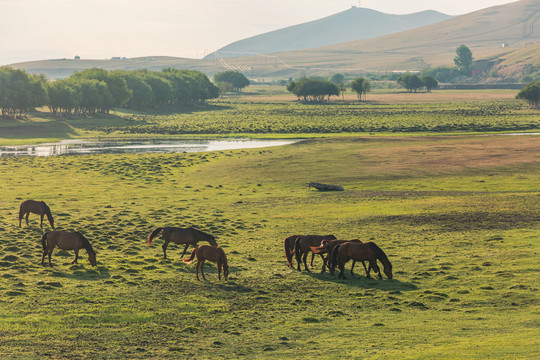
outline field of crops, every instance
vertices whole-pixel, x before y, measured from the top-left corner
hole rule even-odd
[[[255,103],[229,102],[220,102],[210,111],[200,111],[187,114],[163,115],[136,115],[129,118],[136,121],[132,125],[123,128],[113,127],[99,129],[107,132],[116,131],[127,134],[250,134],[355,133],[390,132],[394,133],[413,132],[441,132],[531,130],[540,128],[540,119],[537,112],[529,110],[523,103],[516,101],[458,104],[450,103],[436,104],[387,104],[383,105],[361,104],[336,104],[314,105],[291,102]]]
[[[382,137],[321,138],[283,147],[195,154],[67,156],[44,158],[0,158],[2,193],[0,197],[0,349],[1,359],[66,359],[293,358],[476,359],[480,358],[525,359],[538,357],[539,306],[540,170],[538,136],[458,136]],[[333,234],[344,239],[357,238],[374,241],[385,251],[394,267],[394,279],[367,280],[357,264],[356,275],[345,280],[317,272],[322,260],[316,259],[314,273],[288,269],[283,255],[282,240],[295,233]],[[231,268],[229,282],[218,281],[215,266],[206,262],[207,281],[196,281],[194,266],[179,261],[181,246],[169,245],[167,261],[163,259],[160,239],[147,248],[146,238],[154,226],[195,226],[214,235],[227,254]],[[19,228],[17,218],[20,201],[31,198],[49,203],[59,229],[82,231],[97,251],[98,266],[92,268],[83,249],[78,265],[70,265],[74,252],[54,251],[52,268],[40,266],[42,235],[50,226],[40,229],[37,215],[30,215],[30,225]],[[300,117],[324,127],[332,111],[295,104],[268,105],[254,126],[262,126],[263,119],[280,118],[279,129],[298,126]],[[497,111],[470,105],[459,115],[456,109],[425,106],[424,111],[454,118],[483,119],[489,110],[498,123],[534,123],[527,110],[515,105]],[[195,119],[203,130],[217,126],[219,115],[202,112],[172,118],[144,117],[154,128],[180,127],[183,117]],[[419,119],[417,124],[430,121],[420,111],[408,107],[401,116],[386,108],[369,110],[373,125],[388,118]],[[256,120],[260,105],[234,104],[222,112],[230,120],[246,112]],[[308,191],[306,184],[311,181],[342,185],[345,192]],[[350,119],[365,106],[335,106],[331,108]],[[222,126],[244,127],[241,121]]]

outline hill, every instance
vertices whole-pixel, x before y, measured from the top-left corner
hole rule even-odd
[[[16,64],[12,67],[24,69],[32,73],[43,73],[52,78],[67,76],[74,71],[96,66],[108,69],[134,69],[143,68],[158,70],[164,67],[173,67],[199,70],[211,75],[224,69],[241,71],[251,78],[262,79],[280,79],[310,75],[326,75],[338,72],[354,75],[372,72],[412,71],[442,65],[452,65],[456,47],[463,43],[472,49],[475,60],[487,60],[490,66],[496,66],[502,76],[516,78],[532,73],[538,73],[540,67],[540,2],[536,0],[522,0],[510,4],[494,7],[455,17],[433,24],[422,27],[371,39],[367,39],[295,51],[287,51],[263,55],[242,56],[234,58],[226,58],[199,60],[164,57],[152,57],[122,60],[51,60]],[[348,9],[347,14],[368,9]],[[332,16],[321,20],[328,21]]]
[[[510,4],[493,7],[456,17],[434,24],[378,38],[350,42],[300,51],[274,54],[291,67],[298,67],[306,63],[306,59],[310,59],[310,66],[315,67],[320,71],[325,68],[333,70],[340,69],[358,70],[363,69],[384,71],[389,70],[418,70],[429,66],[452,65],[456,47],[464,43],[472,49],[475,59],[495,59],[506,54],[540,43],[540,2],[533,0],[522,0]]]
[[[450,18],[450,16],[431,10],[405,15],[392,15],[365,8],[353,7],[345,11],[317,20],[281,29],[255,36],[232,43],[218,50],[220,57],[234,57],[244,53],[266,54],[276,52],[292,51],[341,43],[350,41],[374,38],[415,28],[439,22]],[[212,52],[207,58],[215,58],[216,54]]]

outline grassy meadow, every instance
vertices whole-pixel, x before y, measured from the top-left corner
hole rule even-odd
[[[475,359],[479,358],[526,359],[539,357],[538,335],[540,320],[538,283],[539,265],[540,162],[537,136],[424,136],[345,136],[314,139],[283,147],[206,153],[66,156],[42,158],[0,158],[0,347],[1,359],[87,359],[272,358]],[[318,257],[312,273],[288,269],[283,255],[282,240],[291,234],[335,234],[338,238],[372,240],[385,251],[393,265],[395,279],[367,280],[360,265],[346,280],[317,272],[322,262]],[[146,238],[155,226],[191,226],[213,234],[227,254],[232,272],[228,282],[218,281],[215,266],[206,262],[207,281],[196,281],[194,265],[180,262],[181,247],[171,244],[168,249],[168,260],[163,260],[160,237],[148,248]],[[70,265],[74,252],[54,251],[52,268],[40,266],[42,230],[37,215],[30,215],[30,225],[19,228],[17,219],[19,202],[30,198],[44,200],[50,205],[59,229],[82,231],[97,251],[98,266],[92,268],[83,249],[78,265]],[[310,181],[342,185],[345,192],[307,191]]]

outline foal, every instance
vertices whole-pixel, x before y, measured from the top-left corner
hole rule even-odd
[[[223,268],[223,274],[226,282],[228,280],[229,268],[226,256],[222,248],[218,246],[217,247],[208,245],[202,245],[195,248],[192,252],[190,258],[181,260],[186,263],[191,263],[197,256],[196,271],[196,278],[200,281],[198,274],[200,268],[203,279],[206,280],[203,269],[204,263],[207,260],[217,263],[218,279],[221,280],[221,271]]]

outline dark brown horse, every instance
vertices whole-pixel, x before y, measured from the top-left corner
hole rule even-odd
[[[310,272],[306,262],[307,257],[310,252],[314,253],[319,254],[324,261],[325,259],[323,254],[326,254],[326,249],[320,249],[321,244],[323,240],[333,240],[337,238],[333,235],[308,235],[299,237],[295,241],[295,253],[299,272],[301,269],[301,262],[303,262],[305,266],[306,271]],[[322,271],[323,273],[325,269],[324,262]]]
[[[224,278],[227,282],[229,273],[229,268],[226,256],[222,248],[218,246],[201,245],[195,248],[192,252],[190,258],[181,260],[186,263],[191,263],[197,256],[196,271],[196,278],[200,281],[198,274],[200,268],[203,279],[206,280],[203,269],[204,263],[207,260],[217,263],[218,279],[221,280],[221,271],[223,270]]]
[[[302,237],[304,235],[293,235],[284,239],[284,249],[288,267],[292,268],[294,266],[293,263],[294,250],[295,242],[298,238]],[[311,262],[311,266],[313,266],[313,260],[315,256],[315,252],[312,252]]]
[[[334,248],[338,245],[340,245],[347,242],[351,242],[362,243],[362,241],[358,239],[348,240],[340,240],[336,239],[334,240],[325,240],[321,243],[321,247],[327,248],[326,249],[326,251],[328,255],[325,259],[325,261],[323,267],[326,266],[329,270],[332,275],[334,274],[334,270],[335,266],[332,266],[332,258],[331,254],[332,254]],[[353,260],[352,266],[351,269],[351,275],[353,272],[353,270],[357,260]]]
[[[19,227],[21,227],[21,223],[22,219],[26,216],[26,224],[28,225],[29,214],[32,213],[40,215],[41,219],[40,227],[42,228],[43,221],[44,215],[46,215],[50,225],[54,231],[55,227],[54,226],[54,220],[52,214],[48,205],[43,201],[27,200],[22,202],[20,206],[19,217]]]
[[[75,254],[75,258],[71,264],[76,264],[78,259],[79,249],[83,248],[87,251],[90,262],[92,266],[96,266],[96,253],[93,249],[88,239],[79,232],[56,231],[52,231],[43,235],[42,240],[43,251],[41,265],[44,265],[44,259],[47,254],[49,261],[49,266],[51,266],[51,256],[55,246],[64,250],[74,250]]]
[[[332,260],[333,268],[338,265],[340,269],[340,273],[338,277],[345,279],[344,272],[344,267],[345,263],[352,259],[358,261],[369,261],[369,267],[364,266],[367,278],[371,278],[370,273],[372,269],[377,273],[380,280],[382,277],[377,263],[377,259],[383,264],[384,272],[389,279],[393,278],[392,270],[392,266],[386,255],[374,242],[360,243],[348,242],[340,245],[336,245],[332,253]]]
[[[213,246],[217,246],[214,236],[210,235],[192,227],[187,228],[169,227],[163,227],[165,228],[158,227],[151,232],[147,240],[147,245],[151,247],[152,240],[163,230],[162,237],[165,241],[162,246],[165,260],[167,258],[166,254],[166,250],[169,243],[173,242],[176,244],[186,244],[186,245],[180,257],[184,256],[189,246],[190,245],[197,246],[198,241],[206,241]]]

